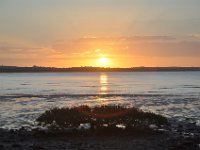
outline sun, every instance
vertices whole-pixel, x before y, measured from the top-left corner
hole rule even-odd
[[[100,59],[99,57],[99,65],[103,67],[107,66],[109,61],[109,59],[105,57],[101,57]]]

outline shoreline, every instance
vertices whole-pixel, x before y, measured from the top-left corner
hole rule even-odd
[[[57,73],[61,72],[66,73],[85,72],[177,72],[196,71],[200,71],[200,67],[138,67],[122,68],[96,67],[86,67],[88,66],[82,67],[72,67],[66,68],[48,67],[42,67],[38,66],[28,67],[10,66],[0,66],[0,73],[46,73]]]
[[[10,130],[0,129],[0,150],[16,150],[20,149],[33,150],[59,150],[70,149],[68,150],[79,149],[83,150],[90,149],[97,149],[102,150],[107,149],[130,150],[134,149],[135,150],[200,150],[200,126],[198,126],[193,123],[183,122],[179,122],[174,120],[171,124],[169,130],[161,132],[151,132],[125,133],[121,132],[117,133],[93,134],[88,132],[79,132],[79,133],[59,131],[53,132],[49,130],[44,132],[37,130],[27,131],[23,128],[16,130]]]

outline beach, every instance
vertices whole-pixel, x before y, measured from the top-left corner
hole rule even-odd
[[[200,150],[200,8],[200,0],[0,0],[0,150]]]
[[[25,149],[30,150],[37,150],[43,149],[52,150],[61,150],[68,149],[70,150],[81,149],[85,150],[90,149],[90,150],[97,149],[102,149],[100,150],[108,149],[106,150],[115,149],[127,149],[146,150],[144,149],[154,150],[167,149],[166,145],[167,140],[164,139],[165,135],[147,136],[143,135],[137,136],[130,136],[132,135],[124,136],[117,135],[113,136],[112,135],[106,136],[89,136],[85,135],[81,136],[47,136],[36,137],[32,135],[30,134],[32,133],[23,133],[25,134],[15,133],[5,132],[1,131],[0,145],[0,149],[5,150]]]
[[[180,123],[184,126],[180,127],[177,123],[176,127],[171,127],[175,129],[164,132],[140,133],[134,134],[136,133],[120,133],[98,134],[98,135],[86,133],[74,134],[75,133],[52,132],[26,131],[23,129],[16,131],[9,130],[11,131],[0,129],[0,149],[3,150],[23,150],[21,149],[28,150],[92,150],[96,149],[101,150],[133,150],[131,149],[138,150],[200,150],[200,128],[194,125]]]
[[[138,72],[134,73],[11,73],[0,74],[1,83],[0,100],[0,149],[5,150],[26,149],[24,150],[47,149],[56,149],[60,150],[65,149],[112,149],[161,150],[165,149],[174,150],[178,149],[183,150],[199,150],[200,141],[199,136],[200,131],[199,126],[200,122],[199,117],[199,72],[165,72]],[[34,130],[38,128],[36,119],[47,110],[56,107],[72,107],[82,105],[87,105],[92,107],[102,105],[119,105],[128,107],[133,106],[146,112],[150,112],[167,117],[171,125],[166,131],[161,131],[149,134],[137,133],[115,133],[103,135],[89,133],[85,134],[69,134],[67,133],[59,134],[63,131],[52,133],[48,130],[46,131]]]

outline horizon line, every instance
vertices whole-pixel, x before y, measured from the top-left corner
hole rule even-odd
[[[0,65],[0,67],[20,67],[35,68],[33,67],[38,68],[100,68],[104,69],[102,68],[107,69],[105,68],[109,69],[116,68],[122,68],[120,69],[127,68],[200,68],[200,66],[141,66],[125,67],[108,67],[104,66],[106,67],[100,66],[79,66],[63,67],[47,66],[39,66],[35,65],[31,66],[23,66],[7,65],[2,65],[4,64]]]

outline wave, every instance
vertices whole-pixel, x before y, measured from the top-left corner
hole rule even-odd
[[[37,95],[33,94],[20,94],[4,95],[0,95],[0,100],[4,99],[13,98],[45,98],[49,99],[53,98],[66,97],[74,98],[79,97],[114,97],[118,96],[123,97],[152,97],[169,96],[182,96],[180,97],[185,96],[196,96],[196,94],[162,94],[164,93],[157,94],[153,94],[149,93],[145,94],[129,94],[125,93],[117,94],[82,94],[78,93],[80,94],[58,94],[46,95],[41,94]]]

